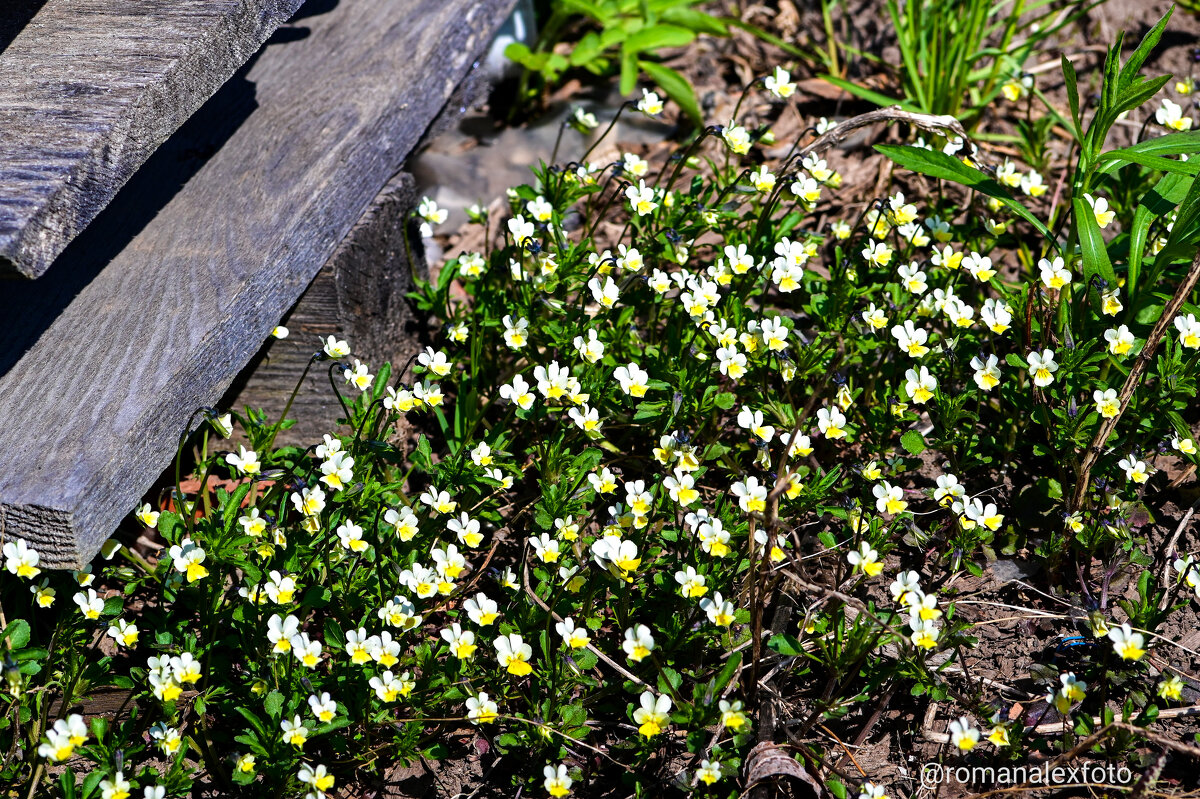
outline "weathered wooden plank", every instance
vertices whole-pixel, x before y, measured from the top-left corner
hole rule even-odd
[[[320,349],[320,341],[331,335],[349,342],[354,350],[348,361],[358,358],[375,370],[387,360],[398,370],[428,342],[425,320],[418,317],[405,296],[413,287],[413,274],[425,274],[418,229],[408,216],[418,203],[414,179],[407,173],[400,173],[384,187],[284,319],[290,335],[284,340],[269,339],[220,402],[220,407],[240,410],[246,406],[265,409],[271,419],[279,418],[314,352]],[[320,441],[323,434],[333,431],[344,413],[330,387],[326,365],[311,369],[297,392],[288,415],[297,423],[277,436],[276,444],[306,447]],[[408,245],[404,239],[406,221],[410,228]],[[355,389],[343,390],[345,396],[355,396]],[[342,377],[335,372],[337,383],[342,386]]]
[[[178,434],[195,408],[214,403],[323,265],[438,112],[510,6],[511,0],[354,0],[305,21],[312,31],[306,39],[270,46],[229,90],[237,100],[257,106],[204,161],[213,143],[168,145],[162,157],[184,183],[156,214],[140,209],[132,182],[105,214],[115,232],[132,225],[129,234],[93,229],[54,267],[51,286],[44,279],[0,295],[0,340],[37,338],[0,380],[0,535],[23,537],[45,552],[47,565],[63,567],[84,563],[171,459]],[[105,248],[116,246],[105,233],[132,236],[107,265]],[[195,130],[222,121],[221,110],[205,108]],[[49,327],[39,321],[56,301],[66,306]],[[174,151],[183,165],[170,163]]]
[[[272,32],[301,6],[300,0],[49,0],[28,20],[34,2],[19,0],[9,7],[6,0],[0,9],[0,33],[16,34],[0,55],[0,255],[0,274],[38,277],[158,147],[255,53]]]

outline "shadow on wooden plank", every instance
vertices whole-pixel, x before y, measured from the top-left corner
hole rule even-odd
[[[2,53],[45,3],[47,0],[6,0],[0,10],[0,53]]]
[[[245,78],[253,59],[156,152],[89,227],[78,236],[40,279],[34,281],[0,280],[0,340],[6,343],[0,350],[0,376],[7,374],[81,290],[162,210],[188,181],[201,168],[256,108],[254,84]]]

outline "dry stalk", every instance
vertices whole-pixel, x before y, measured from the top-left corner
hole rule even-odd
[[[1091,470],[1103,452],[1105,444],[1128,407],[1134,391],[1151,361],[1167,329],[1200,279],[1200,251],[1198,251],[1183,282],[1179,285],[1174,295],[1164,309],[1137,358],[1119,394],[1120,403],[1117,413],[1110,418],[1103,420],[1087,450],[1080,467],[1070,508],[1072,512],[1080,510],[1087,492]]]

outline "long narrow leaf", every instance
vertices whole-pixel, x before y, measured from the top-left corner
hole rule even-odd
[[[1200,153],[1200,131],[1185,131],[1171,133],[1134,144],[1128,147],[1110,151],[1103,154],[1097,159],[1097,164],[1104,164],[1108,161],[1115,159],[1123,159],[1126,153],[1141,153],[1158,156]],[[1105,171],[1111,171],[1112,167],[1106,167]]]
[[[1153,28],[1149,31],[1121,70],[1119,80],[1123,88],[1131,82],[1133,78],[1137,76],[1150,53],[1160,40],[1164,30],[1174,10],[1173,5]]]
[[[1079,108],[1079,98],[1076,73],[1073,65],[1064,54],[1061,58],[1061,62],[1071,115],[1077,141],[1083,142],[1082,126]]]
[[[1053,241],[1053,236],[1044,224],[1026,207],[1005,190],[1003,186],[980,171],[968,166],[958,159],[939,151],[904,145],[876,145],[875,149],[882,153],[901,166],[922,174],[959,183],[998,200],[1014,213],[1028,222],[1049,240]]]
[[[1187,175],[1196,175],[1200,170],[1200,163],[1189,161],[1180,161],[1129,149],[1113,151],[1102,154],[1101,159],[1103,165],[1099,171],[1104,174],[1110,173],[1121,167],[1134,163],[1164,172]]]
[[[1072,199],[1079,235],[1085,281],[1089,281],[1093,275],[1098,274],[1111,286],[1116,287],[1116,279],[1102,235],[1091,206],[1082,198]]]
[[[838,87],[859,98],[883,107],[897,105],[906,110],[913,111],[919,110],[909,101],[884,95],[864,88],[832,75],[825,75],[821,77],[833,85]]]

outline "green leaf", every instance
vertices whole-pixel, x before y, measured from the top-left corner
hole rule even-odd
[[[910,111],[918,111],[918,107],[906,100],[885,95],[867,89],[833,75],[826,75],[821,76],[823,80],[836,86],[859,98],[883,107],[887,107],[897,105],[903,109]]]
[[[1134,163],[1164,172],[1194,176],[1200,171],[1200,163],[1193,161],[1183,161],[1166,158],[1131,147],[1107,152],[1101,155],[1098,162],[1101,166],[1097,171],[1102,174],[1108,174],[1130,163]]]
[[[736,394],[729,392],[719,392],[714,399],[714,403],[719,409],[728,410],[736,404],[737,398]]]
[[[1131,86],[1121,91],[1115,100],[1114,106],[1111,112],[1114,122],[1116,116],[1123,112],[1142,106],[1161,90],[1164,85],[1170,80],[1171,76],[1165,75],[1147,80],[1139,80]]]
[[[724,37],[728,35],[728,28],[725,22],[709,14],[688,7],[674,7],[663,12],[660,17],[663,21],[675,24],[695,32]]]
[[[1079,108],[1079,98],[1076,72],[1072,64],[1065,54],[1061,57],[1062,70],[1073,124],[1077,141],[1082,143],[1084,139]]]
[[[901,437],[901,444],[908,453],[915,456],[920,455],[926,448],[926,443],[924,437],[916,430],[907,430]]]
[[[181,517],[177,513],[169,511],[162,511],[158,521],[157,529],[160,535],[167,541],[171,543],[179,543],[174,536],[175,531],[182,523]]]
[[[75,774],[69,765],[59,778],[60,792],[61,799],[76,799],[76,795]]]
[[[598,57],[604,52],[604,48],[597,33],[593,31],[587,34],[576,44],[571,53],[569,60],[571,65],[578,67],[589,63]]]
[[[1135,213],[1130,235],[1127,282],[1127,290],[1132,297],[1136,292],[1149,229],[1155,218],[1164,216],[1172,212],[1186,196],[1192,183],[1184,175],[1168,174],[1163,176],[1152,190],[1144,195]]]
[[[13,649],[21,649],[28,645],[31,637],[31,629],[29,623],[23,619],[15,619],[6,626],[2,634],[0,634],[0,641],[6,639],[10,641]]]
[[[277,720],[281,717],[284,704],[284,695],[278,691],[274,690],[267,695],[264,701],[264,710],[270,718]]]
[[[801,656],[805,654],[800,641],[793,636],[785,634],[779,634],[770,636],[768,643],[768,647],[782,655],[789,656]]]
[[[647,52],[653,52],[665,47],[681,47],[691,43],[696,37],[696,33],[685,28],[673,25],[654,25],[640,30],[626,38],[623,47],[636,53]]]
[[[968,166],[959,159],[939,151],[904,145],[876,145],[875,149],[882,153],[901,166],[919,173],[965,185],[999,201],[1013,212],[1028,222],[1049,240],[1054,239],[1047,227],[1021,203],[1015,199],[997,182],[978,170]]]
[[[1119,76],[1119,82],[1123,88],[1127,85],[1137,76],[1150,53],[1158,43],[1175,7],[1171,6],[1167,12],[1143,38],[1139,45],[1121,70]]]
[[[1097,221],[1090,205],[1083,198],[1072,198],[1079,235],[1085,281],[1089,281],[1093,275],[1098,274],[1112,286],[1116,286],[1117,280]]]
[[[1200,153],[1200,131],[1189,130],[1173,132],[1134,144],[1128,147],[1106,152],[1100,156],[1097,163],[1104,163],[1107,159],[1115,158],[1119,159],[1124,153],[1135,152],[1161,156],[1185,154],[1190,155]],[[1111,171],[1112,166],[1107,166],[1103,171]]]
[[[714,690],[718,692],[722,691],[729,683],[737,672],[741,663],[742,655],[738,652],[731,656],[716,677],[714,683]]]
[[[621,95],[628,95],[632,93],[636,86],[638,71],[636,52],[623,44],[621,52],[621,59],[619,91]]]
[[[563,10],[574,13],[585,15],[600,23],[605,24],[610,20],[610,14],[606,13],[600,6],[588,0],[560,0]]]
[[[240,512],[242,503],[249,493],[254,483],[248,482],[237,487],[233,493],[226,501],[223,511],[223,531],[227,534],[233,529]]]
[[[1016,368],[1023,369],[1028,369],[1028,363],[1018,355],[1014,353],[1008,353],[1005,357],[1006,363]]]
[[[541,72],[547,60],[547,54],[543,53],[535,54],[524,44],[515,42],[508,45],[504,51],[504,55],[512,61],[533,72]]]
[[[662,89],[698,127],[703,127],[704,121],[693,88],[686,78],[675,70],[657,63],[643,60],[638,62],[639,67]]]

